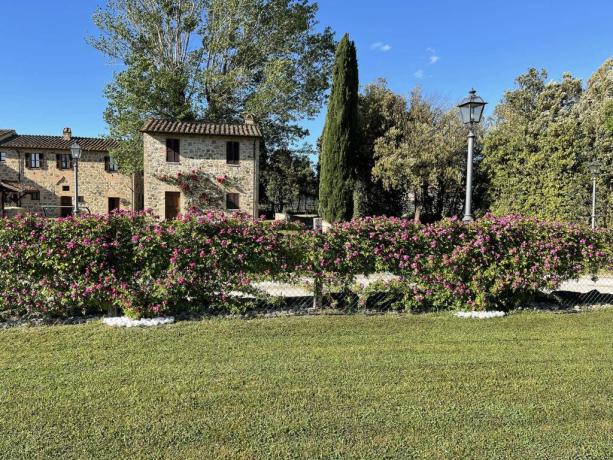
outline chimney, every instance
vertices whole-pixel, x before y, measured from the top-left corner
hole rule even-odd
[[[72,135],[71,128],[67,127],[63,129],[63,139],[68,141],[72,140]]]
[[[247,112],[244,112],[243,114],[244,124],[248,125],[252,125],[255,124],[254,118],[253,115]]]

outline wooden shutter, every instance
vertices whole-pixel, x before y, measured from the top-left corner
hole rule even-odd
[[[166,139],[166,162],[179,162],[180,154],[180,139]]]
[[[178,139],[174,139],[173,152],[174,150],[174,162],[178,162],[180,161],[179,156],[180,158],[180,140]]]
[[[180,211],[180,192],[165,192],[165,219],[168,220],[175,219],[178,215]]]
[[[61,154],[56,154],[56,168],[58,169],[62,169],[61,164],[61,158],[62,158]]]
[[[233,141],[229,141],[226,145],[226,158],[228,164],[238,164],[240,161],[240,153],[239,146],[240,146],[239,142]]]
[[[104,158],[105,170],[106,172],[110,172],[110,158],[109,156],[105,156]]]
[[[26,153],[25,156],[25,162],[26,168],[31,168],[31,155],[30,153]]]
[[[43,153],[40,153],[39,156],[39,167],[42,168],[43,168],[44,164],[45,156]]]

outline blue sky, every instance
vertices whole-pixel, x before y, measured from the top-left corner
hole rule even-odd
[[[453,104],[463,97],[472,86],[493,106],[507,89],[511,88],[515,77],[530,67],[546,68],[553,80],[566,71],[584,79],[590,76],[607,57],[613,56],[613,4],[610,0],[558,1],[536,0],[481,1],[423,0],[320,0],[320,24],[332,26],[339,38],[346,31],[357,44],[361,84],[366,84],[380,77],[386,78],[394,91],[406,93],[419,84],[426,93]],[[95,31],[90,16],[101,1],[68,0],[3,1],[0,40],[3,64],[0,73],[0,128],[13,128],[22,133],[60,135],[64,126],[71,126],[75,135],[94,136],[107,132],[102,116],[105,105],[103,90],[117,68],[85,42],[85,37]],[[319,118],[303,123],[311,132],[310,141],[317,139],[323,124],[325,108]]]

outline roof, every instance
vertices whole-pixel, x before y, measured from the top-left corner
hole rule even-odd
[[[15,131],[11,129],[0,129],[0,139],[14,135],[15,135]]]
[[[258,125],[249,123],[241,124],[214,123],[200,122],[181,122],[163,119],[149,118],[141,129],[141,132],[152,133],[183,134],[205,135],[228,136],[253,137],[262,137],[262,133]]]
[[[0,140],[0,148],[46,149],[61,150],[69,150],[71,145],[76,141],[84,151],[106,151],[117,146],[117,142],[113,140],[100,138],[77,137],[73,137],[69,140],[64,139],[63,136],[31,135],[18,135],[16,134],[4,141]]]
[[[4,191],[22,193],[27,193],[36,192],[37,189],[20,182],[14,181],[4,180],[0,180],[0,190]]]

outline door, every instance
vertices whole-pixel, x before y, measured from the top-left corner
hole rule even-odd
[[[120,207],[120,199],[117,197],[109,197],[108,200],[108,211],[109,213],[116,209],[119,209]]]
[[[60,215],[62,216],[60,217],[66,217],[71,215],[73,211],[72,197],[68,196],[61,196],[60,199],[61,211]]]
[[[168,220],[175,219],[178,215],[180,211],[180,192],[165,192],[165,219]]]

